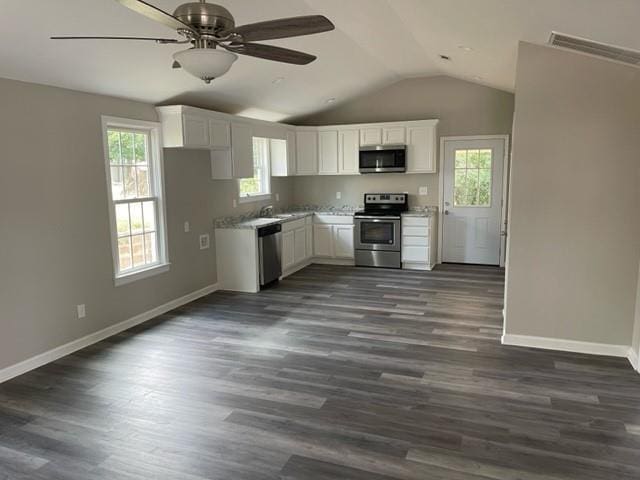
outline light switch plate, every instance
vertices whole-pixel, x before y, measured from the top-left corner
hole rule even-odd
[[[233,199],[232,202],[232,207],[235,208],[236,208],[238,204],[236,199]]]
[[[81,305],[77,305],[77,311],[78,319],[81,319],[86,317],[86,311],[85,304],[79,304]]]
[[[187,221],[185,221],[184,224],[184,231],[185,233],[189,233],[190,231],[190,223]]]
[[[428,187],[426,186],[420,186],[418,190],[418,194],[421,196],[427,196],[428,194]]]
[[[336,199],[341,199],[341,192],[336,192]]]
[[[199,240],[200,250],[204,250],[209,248],[210,246],[210,238],[209,234],[203,234],[199,236]]]
[[[275,199],[276,201],[280,201],[280,197],[279,193],[275,193]]]

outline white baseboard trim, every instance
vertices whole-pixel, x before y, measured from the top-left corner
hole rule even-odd
[[[639,360],[638,355],[633,349],[632,347],[629,347],[627,358],[635,370],[639,373],[640,373],[640,364]]]
[[[0,383],[4,382],[77,351],[149,320],[218,290],[218,284],[213,284],[183,296],[111,326],[45,352],[0,370]]]
[[[621,345],[596,343],[545,337],[530,336],[524,335],[504,334],[502,337],[502,344],[509,345],[538,348],[588,354],[621,357],[628,357],[629,349],[629,345]]]

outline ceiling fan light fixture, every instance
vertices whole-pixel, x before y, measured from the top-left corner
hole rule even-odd
[[[221,76],[228,72],[232,65],[238,58],[236,54],[222,50],[210,48],[192,48],[175,53],[172,58],[181,65],[183,69],[192,75],[208,83],[212,80]]]

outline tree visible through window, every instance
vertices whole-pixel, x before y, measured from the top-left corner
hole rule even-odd
[[[150,131],[107,125],[106,129],[109,181],[112,203],[112,212],[115,223],[114,241],[116,253],[116,277],[147,269],[165,262],[160,235],[163,231],[163,225],[161,211],[160,165],[152,155]]]
[[[454,196],[454,205],[463,207],[468,206],[490,207],[491,203],[492,175],[492,149],[456,149],[455,155]]]
[[[245,198],[268,195],[270,194],[270,176],[269,139],[267,138],[253,137],[253,154],[254,176],[250,178],[239,179],[239,197]]]

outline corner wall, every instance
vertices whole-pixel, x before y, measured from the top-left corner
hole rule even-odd
[[[260,204],[244,204],[235,209],[230,205],[237,189],[235,181],[212,181],[209,156],[207,151],[164,150],[165,184],[170,272],[118,287],[114,286],[105,171],[102,142],[101,115],[158,121],[154,107],[143,103],[9,80],[0,79],[0,139],[2,172],[0,176],[0,370],[128,319],[178,298],[216,283],[215,246],[213,239],[213,219],[218,216],[233,215],[259,208]],[[281,195],[280,205],[288,205],[291,198],[291,179],[274,179],[273,190]],[[207,232],[212,236],[211,249],[200,251],[197,236]],[[76,304],[86,304],[87,318],[77,319]],[[183,233],[184,221],[191,223],[191,233]]]
[[[587,342],[595,348],[599,345],[612,346],[623,350],[631,344],[640,258],[639,174],[640,129],[640,69],[580,54],[521,42],[518,61],[511,175],[506,291],[505,332],[507,336],[541,337],[571,342]]]

